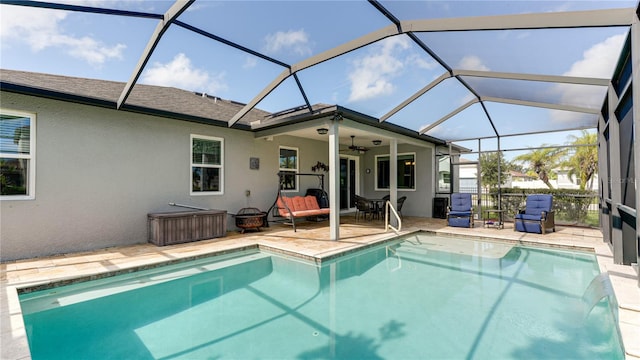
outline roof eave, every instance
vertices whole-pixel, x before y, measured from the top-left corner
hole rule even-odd
[[[0,90],[19,94],[39,97],[68,102],[93,106],[115,110],[117,110],[117,105],[115,101],[91,97],[82,96],[73,94],[35,87],[22,85],[4,81],[0,81]],[[178,120],[228,128],[227,121],[218,120],[162,110],[141,106],[128,104],[124,104],[119,111],[124,111],[147,115],[156,116]],[[249,125],[238,123],[232,128],[247,131],[251,130]]]

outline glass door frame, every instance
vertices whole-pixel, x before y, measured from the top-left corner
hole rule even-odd
[[[352,159],[355,163],[355,169],[351,169],[355,172],[355,184],[354,188],[355,194],[360,194],[361,190],[360,191],[361,186],[360,181],[361,183],[360,176],[360,156],[340,154],[339,156],[339,160],[346,159],[348,165]],[[346,213],[355,211],[355,204],[353,207],[345,208],[340,209],[341,213]],[[349,184],[347,184],[347,195],[350,196],[348,192],[350,188]],[[347,181],[350,179],[349,175],[347,172]],[[339,175],[342,176],[342,174]]]

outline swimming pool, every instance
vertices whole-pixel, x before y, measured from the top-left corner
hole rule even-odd
[[[589,314],[583,314],[583,296],[591,281],[599,273],[594,254],[515,246],[507,243],[438,237],[425,234],[415,234],[401,240],[387,243],[325,262],[320,266],[303,260],[260,251],[248,251],[88,282],[22,294],[20,300],[33,359],[71,358],[112,359],[276,358],[280,359],[343,358],[391,359],[408,358],[624,358],[615,320],[607,299],[598,303]]]

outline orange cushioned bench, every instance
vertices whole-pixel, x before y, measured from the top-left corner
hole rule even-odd
[[[278,211],[281,216],[289,219],[293,225],[294,231],[296,231],[295,218],[316,216],[321,215],[326,215],[330,213],[330,208],[320,208],[320,207],[315,196],[310,195],[308,196],[302,196],[288,197],[282,196],[278,197],[277,202]]]

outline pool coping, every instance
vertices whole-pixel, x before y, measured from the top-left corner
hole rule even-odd
[[[517,239],[499,238],[488,236],[451,233],[429,230],[419,229],[410,231],[403,231],[401,235],[393,234],[361,243],[354,243],[343,248],[331,250],[313,255],[262,243],[258,240],[250,244],[246,244],[219,250],[167,260],[156,261],[141,265],[77,276],[68,276],[53,280],[46,280],[23,284],[2,286],[3,297],[7,299],[8,304],[3,304],[3,310],[7,306],[11,324],[8,332],[3,325],[1,338],[3,345],[2,358],[21,359],[31,359],[19,298],[19,294],[93,280],[171,265],[194,260],[250,250],[265,251],[287,255],[313,262],[319,265],[323,263],[352,253],[383,244],[387,242],[397,241],[399,237],[419,233],[425,233],[437,236],[513,244],[518,245],[591,253],[595,255],[601,273],[608,273],[609,269],[603,266],[597,247],[547,243]],[[626,336],[622,328],[623,323],[619,317],[618,326],[626,359],[640,359],[640,352],[634,342],[632,336]],[[630,308],[619,302],[618,312],[620,316],[629,311],[640,316],[640,309]],[[10,346],[5,340],[10,337]],[[614,293],[618,296],[614,284]],[[635,345],[628,348],[628,344]]]

